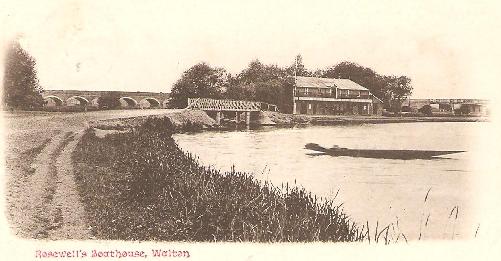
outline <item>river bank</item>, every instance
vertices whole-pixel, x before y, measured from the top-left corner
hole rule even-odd
[[[442,115],[438,116],[408,116],[404,115],[400,116],[379,116],[371,115],[373,116],[352,115],[348,116],[340,115],[299,115],[285,114],[277,112],[270,112],[266,111],[261,113],[268,119],[277,125],[309,124],[314,125],[328,125],[351,124],[368,124],[391,123],[425,122],[484,122],[488,121],[488,117],[464,116],[446,116]]]
[[[316,125],[376,124],[393,123],[428,122],[488,122],[488,117],[460,116],[422,116],[418,117],[414,116],[390,117],[386,116],[341,116],[319,115],[298,115],[286,114],[278,112],[262,111],[251,123],[252,127],[261,126],[275,126]],[[159,119],[169,119],[169,127],[172,127],[176,132],[193,131],[216,129],[230,129],[239,128],[235,124],[219,125],[203,111],[197,110],[182,110],[177,112],[148,116],[143,116],[102,120],[91,122],[90,126],[100,130],[118,130],[122,130],[131,128],[135,128],[141,125],[147,120],[152,118]]]
[[[200,164],[196,158],[180,149],[170,135],[184,128],[192,127],[194,122],[186,121],[173,122],[172,117],[151,117],[121,133],[108,134],[101,138],[91,129],[84,135],[73,154],[73,161],[78,189],[86,210],[93,236],[100,239],[191,241],[307,242],[316,241],[349,242],[370,239],[367,228],[353,223],[345,213],[330,200],[319,198],[302,188],[295,185],[284,184],[280,187],[256,180],[252,175],[237,171],[223,172]],[[379,233],[373,236],[388,241],[388,234]],[[129,122],[137,123],[137,119]]]
[[[73,157],[81,196],[84,200],[94,236],[104,239],[201,241],[254,241],[265,242],[288,241],[354,241],[384,238],[385,242],[407,239],[399,230],[389,235],[384,232],[390,230],[392,223],[377,233],[370,232],[364,222],[355,224],[331,201],[320,200],[305,189],[284,187],[278,188],[266,182],[255,180],[252,174],[217,169],[206,167],[188,153],[181,150],[171,137],[173,133],[220,129],[203,111],[181,111],[165,115],[97,121],[91,124],[92,129],[84,137]],[[423,118],[329,117],[336,120],[333,124],[387,123],[419,121]],[[276,126],[295,124],[308,125],[322,125],[312,116],[275,114],[271,116]],[[318,223],[318,216],[326,212],[342,218],[337,223],[349,228],[340,236],[338,227],[334,232],[330,228],[333,216]],[[298,218],[309,224],[305,227],[299,226]],[[300,209],[307,216],[301,216],[293,209]],[[168,222],[155,228],[148,225]],[[286,227],[292,224],[300,230]],[[203,219],[205,213],[209,213],[208,219]],[[108,193],[111,186],[113,193]],[[175,220],[169,219],[173,215]],[[477,119],[467,118],[472,121]],[[179,202],[174,204],[169,201]]]

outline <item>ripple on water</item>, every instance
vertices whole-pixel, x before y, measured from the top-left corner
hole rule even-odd
[[[401,228],[408,238],[417,237],[422,214],[430,214],[433,218],[426,232],[426,238],[444,238],[444,228],[451,227],[447,212],[456,205],[461,209],[462,220],[456,226],[456,233],[466,236],[477,227],[469,218],[471,214],[469,203],[473,193],[468,180],[476,171],[468,159],[477,152],[473,141],[482,135],[482,123],[398,123],[391,124],[344,126],[324,126],[303,128],[277,129],[272,128],[243,132],[206,132],[194,135],[179,134],[174,136],[181,148],[200,156],[201,161],[223,170],[230,170],[234,164],[237,170],[253,172],[257,179],[268,180],[277,185],[287,182],[291,184],[298,183],[319,196],[330,197],[336,196],[336,202],[344,203],[343,207],[354,220],[362,224],[368,223],[390,224],[398,217]],[[345,157],[313,156],[303,146],[308,143],[315,143],[327,147],[338,145],[342,147],[366,149],[464,150],[468,152],[431,160],[368,159]],[[430,188],[429,196],[424,206],[423,199]]]

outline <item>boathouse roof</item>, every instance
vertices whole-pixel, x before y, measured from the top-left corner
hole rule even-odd
[[[299,87],[325,88],[334,88],[350,90],[368,90],[368,89],[348,79],[321,78],[317,77],[308,77],[298,76],[296,80],[296,86]]]

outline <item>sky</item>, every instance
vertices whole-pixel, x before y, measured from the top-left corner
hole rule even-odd
[[[301,54],[306,67],[311,70],[324,69],[343,61],[352,61],[386,75],[405,75],[412,78],[413,98],[489,98],[497,94],[501,37],[497,36],[501,28],[501,23],[497,13],[501,6],[494,1],[374,1],[247,1],[242,3],[235,1],[109,1],[57,0],[19,1],[0,1],[1,35],[3,48],[9,40],[19,37],[23,47],[36,59],[39,80],[44,89],[110,90],[168,92],[185,70],[200,62],[224,68],[234,75],[256,58],[264,63],[285,66],[292,64],[296,55]]]

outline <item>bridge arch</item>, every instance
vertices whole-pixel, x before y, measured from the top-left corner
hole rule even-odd
[[[70,106],[86,106],[90,104],[89,100],[81,96],[72,96],[66,100],[67,105]]]
[[[161,105],[160,101],[157,99],[152,97],[148,97],[143,99],[139,102],[140,107],[143,108],[159,108]]]
[[[58,107],[63,105],[64,103],[64,101],[60,98],[58,96],[52,95],[47,95],[49,96],[45,96],[42,98],[46,101],[46,105],[44,106],[53,107]]]
[[[138,102],[134,99],[130,97],[121,97],[119,100],[122,108],[123,107],[136,107],[138,104]]]

